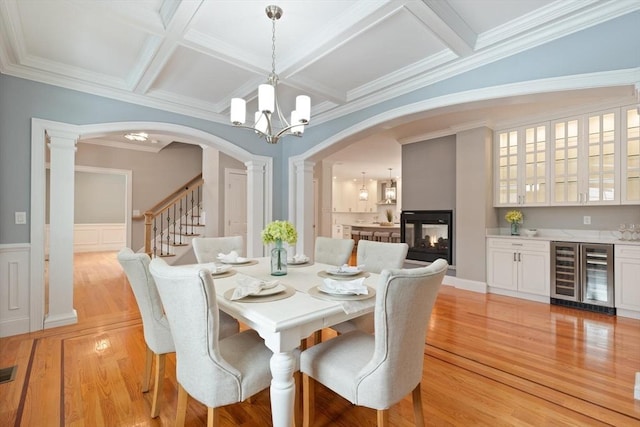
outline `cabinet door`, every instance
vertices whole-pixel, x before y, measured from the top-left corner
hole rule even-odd
[[[628,245],[615,245],[614,268],[615,279],[614,282],[614,290],[615,294],[614,299],[616,308],[631,310],[640,312],[640,288],[638,278],[640,275],[640,247]]]
[[[547,185],[548,175],[547,161],[548,133],[546,124],[537,126],[524,128],[524,144],[523,157],[524,157],[520,183],[521,187],[521,195],[522,204],[529,206],[548,204],[548,189]]]
[[[529,251],[522,251],[517,254],[518,262],[518,290],[527,293],[546,296],[550,296],[550,269],[549,252],[544,253]]]
[[[553,185],[551,205],[619,204],[620,185],[616,171],[619,171],[619,153],[618,116],[617,111],[600,112],[554,122],[552,127],[553,133],[553,161],[551,171]]]
[[[487,251],[488,284],[490,286],[517,291],[517,273],[516,252],[512,250],[491,248]]]
[[[494,144],[495,158],[495,195],[494,206],[511,206],[519,204],[520,200],[518,190],[518,159],[519,157],[518,130],[512,130],[499,133]]]
[[[343,195],[343,187],[342,183],[334,179],[332,182],[332,204],[333,212],[344,212],[342,199]]]
[[[552,203],[557,205],[568,204],[579,204],[579,196],[580,192],[579,185],[579,122],[577,118],[574,119],[560,121],[553,124],[553,161],[552,172],[553,180]]]
[[[622,119],[621,156],[621,202],[625,204],[640,204],[640,114],[636,106],[622,108]]]
[[[581,189],[583,203],[594,204],[610,204],[619,202],[619,186],[617,182],[616,170],[619,170],[618,158],[616,154],[617,138],[616,114],[612,112],[588,115],[586,126],[587,133],[584,143],[586,147],[584,151],[585,157],[584,161],[586,165],[583,180],[584,184]]]
[[[506,131],[498,132],[494,145],[495,155],[494,186],[495,197],[494,206],[512,206],[516,205],[529,206],[547,205],[549,200],[548,195],[549,190],[547,185],[549,173],[548,168],[548,124],[542,124]]]

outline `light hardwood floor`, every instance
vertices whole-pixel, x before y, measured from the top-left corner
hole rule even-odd
[[[484,295],[443,286],[432,316],[425,348],[422,394],[426,425],[434,426],[640,426],[640,402],[633,399],[634,373],[640,371],[640,321],[603,315],[494,295]],[[16,380],[0,385],[0,426],[150,426],[173,425],[177,396],[174,357],[168,357],[160,414],[157,419],[149,419],[150,393],[140,392],[145,350],[141,322],[135,301],[113,253],[77,254],[75,273],[75,306],[80,321],[76,325],[0,339],[0,367],[18,365]],[[374,426],[376,419],[375,410],[357,407],[319,386],[316,401],[316,426]],[[221,420],[223,426],[271,426],[268,389],[246,402],[224,408]],[[392,426],[413,426],[412,402],[409,396],[389,410]],[[195,426],[206,425],[206,408],[190,398],[186,425]]]

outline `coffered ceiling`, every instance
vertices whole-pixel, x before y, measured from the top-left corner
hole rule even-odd
[[[11,75],[220,122],[227,122],[231,97],[242,97],[248,100],[248,111],[254,111],[257,85],[264,82],[272,67],[271,22],[265,15],[265,6],[275,3],[283,9],[283,15],[276,25],[276,70],[280,79],[280,105],[285,112],[291,111],[296,94],[309,94],[312,101],[312,126],[497,60],[640,8],[638,1],[565,0],[169,0],[0,0],[0,72]]]

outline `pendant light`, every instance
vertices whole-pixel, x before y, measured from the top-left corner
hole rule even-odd
[[[385,200],[387,204],[389,204],[394,200],[396,199],[396,187],[393,187],[393,183],[391,175],[392,168],[388,168],[389,172],[389,179],[388,184],[385,189]]]
[[[367,201],[368,199],[368,191],[365,186],[365,172],[362,172],[362,187],[359,192],[359,200],[362,201]]]

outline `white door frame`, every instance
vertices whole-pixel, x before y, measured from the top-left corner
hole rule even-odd
[[[244,175],[245,179],[245,193],[247,192],[246,183],[247,171],[242,169],[225,168],[224,173],[224,182],[225,186],[224,193],[224,236],[231,236],[232,234],[229,227],[231,220],[235,215],[235,212],[231,212],[230,208],[234,203],[230,203],[231,195],[235,192],[229,191],[228,184],[231,182],[229,178],[232,174],[239,175]],[[244,253],[247,253],[247,227],[245,226],[243,235]],[[245,221],[246,219],[246,213],[245,215]]]
[[[247,256],[259,256],[263,254],[264,248],[260,238],[260,232],[272,216],[272,186],[273,162],[271,158],[253,154],[217,136],[192,128],[176,124],[155,122],[125,122],[76,125],[33,118],[31,129],[31,181],[30,248],[29,323],[30,331],[35,331],[50,327],[76,323],[77,317],[73,309],[57,315],[54,322],[49,323],[45,322],[44,304],[45,262],[44,246],[45,236],[45,163],[48,135],[55,134],[63,135],[67,140],[72,141],[120,131],[120,133],[142,129],[150,129],[173,136],[182,141],[213,147],[230,156],[244,162],[247,166],[248,180],[247,196],[248,200]],[[58,214],[66,218],[73,217],[73,205],[59,203],[51,209],[58,209]],[[65,271],[65,277],[73,270],[73,260],[68,265],[56,266]],[[49,296],[49,310],[53,309],[51,295],[56,295],[59,289],[52,289],[50,283]],[[72,245],[72,239],[57,243],[66,249],[68,245]],[[73,283],[63,283],[64,288],[62,293],[66,293]]]

